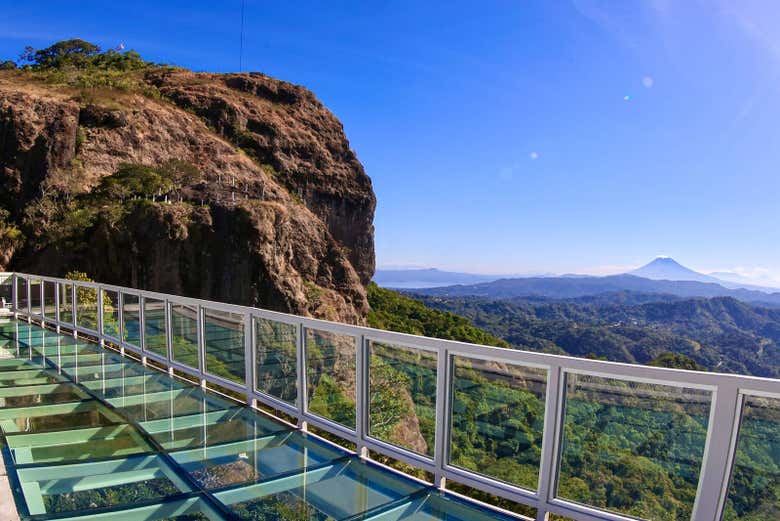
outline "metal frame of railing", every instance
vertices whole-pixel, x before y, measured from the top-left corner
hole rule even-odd
[[[593,360],[485,346],[391,332],[246,307],[117,286],[20,273],[1,273],[0,280],[11,280],[12,290],[11,312],[17,317],[96,338],[102,344],[109,343],[147,360],[198,379],[202,386],[213,384],[244,395],[249,405],[261,404],[295,418],[302,429],[314,426],[355,444],[361,456],[367,457],[370,450],[434,474],[436,486],[445,489],[449,480],[538,509],[537,520],[546,520],[551,513],[582,521],[626,521],[634,518],[556,497],[566,376],[570,374],[590,375],[632,382],[711,391],[708,428],[692,519],[696,521],[715,521],[721,518],[727,494],[744,399],[750,396],[780,398],[780,380],[737,375],[699,372]],[[547,373],[542,450],[537,490],[530,490],[449,464],[449,451],[453,364],[454,356],[511,365],[544,369]],[[435,445],[432,458],[369,436],[368,430],[369,340],[435,353],[437,357]],[[307,397],[306,330],[347,335],[355,340],[356,426],[354,430],[309,411]],[[253,317],[294,325],[297,330],[297,405],[256,390],[255,382],[256,347]],[[244,318],[244,375],[242,384],[208,372],[205,366],[204,313],[206,309],[237,314]],[[198,368],[177,362],[173,357],[171,304],[189,306],[197,310]],[[164,302],[167,355],[163,356],[146,348],[144,338],[145,330],[144,303],[148,298]],[[97,292],[97,328],[92,330],[79,324],[77,294],[79,288],[89,288]],[[125,341],[123,313],[125,296],[138,297],[140,347]],[[119,331],[117,336],[105,334],[103,297],[105,290],[118,296]],[[48,309],[44,282],[54,288],[53,317]],[[61,304],[70,303],[70,321],[61,320]],[[33,286],[38,286],[38,314],[31,307]],[[19,286],[26,288],[26,307],[19,308]],[[65,285],[69,288],[67,302],[61,302]]]

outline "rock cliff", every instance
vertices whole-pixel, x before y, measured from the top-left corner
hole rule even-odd
[[[359,323],[363,323],[368,307],[364,286],[374,273],[373,216],[376,202],[369,179],[348,142],[340,122],[309,90],[259,74],[204,74],[166,67],[147,67],[132,74],[132,88],[92,87],[27,71],[0,71],[0,206],[9,212],[2,225],[16,230],[25,239],[3,244],[0,268],[59,275],[76,268],[101,281]],[[155,167],[174,161],[194,167],[196,173],[139,201],[116,203],[93,197],[105,178],[127,164]]]

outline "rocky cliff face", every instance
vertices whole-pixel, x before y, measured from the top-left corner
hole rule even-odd
[[[257,306],[351,322],[362,322],[368,309],[364,286],[374,271],[373,220],[375,200],[370,181],[348,143],[339,121],[308,90],[258,74],[197,74],[181,70],[157,69],[145,72],[141,80],[154,95],[133,91],[50,86],[18,71],[0,72],[0,206],[10,212],[9,222],[20,229],[27,240],[4,256],[9,268],[58,275],[77,268],[102,281]],[[174,159],[195,166],[199,173],[166,197],[155,197],[120,215],[107,206],[84,216],[73,201],[83,199],[122,164],[159,165]]]

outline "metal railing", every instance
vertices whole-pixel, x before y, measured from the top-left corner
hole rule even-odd
[[[591,393],[615,391],[606,381],[628,386],[637,400],[662,401],[691,390],[691,403],[705,411],[706,434],[698,470],[698,483],[691,518],[697,521],[716,521],[723,516],[744,402],[748,397],[780,398],[780,380],[728,374],[708,373],[619,363],[484,346],[385,331],[252,308],[110,285],[19,273],[0,274],[0,283],[11,284],[11,311],[18,317],[90,337],[156,363],[198,379],[202,386],[216,385],[242,395],[251,406],[259,403],[295,418],[302,429],[314,426],[355,444],[360,455],[368,458],[370,450],[433,474],[435,484],[444,490],[451,481],[537,509],[537,520],[545,520],[550,513],[581,521],[624,521],[635,517],[559,497],[566,394],[579,386]],[[544,389],[542,434],[536,486],[520,486],[454,463],[452,457],[453,403],[455,360],[488,364],[494,368],[522,368],[536,371],[544,377],[537,384]],[[391,346],[396,353],[411,354],[416,362],[426,357],[435,382],[433,447],[422,451],[371,433],[371,369],[377,346]],[[347,365],[338,369],[343,389],[354,398],[354,425],[312,410],[310,386],[320,366],[307,356],[324,347],[333,348],[331,355]],[[285,339],[295,346],[284,355],[295,357],[290,363],[296,390],[283,396],[259,387],[257,377],[266,368],[256,358],[271,349],[257,332],[270,324],[293,334]],[[219,329],[224,338],[208,336]]]

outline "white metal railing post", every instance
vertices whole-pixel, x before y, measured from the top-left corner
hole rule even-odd
[[[707,438],[693,514],[693,521],[711,521],[716,520],[726,492],[726,482],[730,474],[729,464],[732,460],[731,454],[736,448],[732,443],[734,431],[737,427],[736,417],[741,413],[739,387],[732,383],[720,383],[713,395],[713,399],[709,421]]]
[[[118,291],[117,294],[118,316],[119,323],[117,328],[118,332],[118,337],[120,348],[120,353],[124,356],[125,352],[124,341],[125,343],[124,324],[124,294],[122,291]]]
[[[297,337],[296,352],[296,364],[298,380],[297,391],[298,421],[298,425],[303,431],[307,430],[306,413],[308,409],[308,397],[306,367],[306,349],[305,345],[306,339],[306,329],[302,323],[298,323],[297,328],[298,333]]]
[[[450,388],[451,384],[449,352],[445,347],[437,351],[437,374],[435,416],[434,459],[435,470],[434,475],[434,484],[439,488],[445,488],[446,482],[444,470],[448,456],[449,433],[449,415],[450,407],[448,403],[451,395]]]
[[[26,294],[27,310],[26,309],[28,323],[32,323],[31,302],[31,288],[30,279],[27,277],[25,286],[26,290]]]
[[[104,297],[102,288],[99,284],[97,288],[97,304],[98,308],[97,311],[97,326],[99,342],[101,346],[105,345],[104,334]]]
[[[77,325],[77,286],[75,282],[70,284],[70,296],[71,312],[71,316],[73,328],[73,334],[76,338],[78,334],[76,329]]]
[[[553,366],[549,369],[546,387],[545,411],[542,442],[542,451],[538,487],[539,506],[537,510],[537,521],[546,521],[549,513],[545,507],[554,498],[558,463],[558,448],[562,431],[562,415],[565,385],[565,376],[560,366]]]
[[[365,444],[366,438],[369,432],[369,394],[368,390],[369,380],[369,371],[368,366],[370,353],[369,352],[369,347],[364,335],[357,335],[355,338],[356,354],[356,373],[355,377],[356,409],[356,424],[357,452],[359,456],[364,458],[368,456],[368,450]]]
[[[198,365],[200,376],[200,386],[206,388],[206,364],[205,341],[204,308],[198,304],[197,309],[197,318],[196,322],[198,349]]]
[[[172,302],[167,299],[163,301],[164,307],[164,321],[165,333],[166,349],[168,368],[168,372],[171,377],[174,373],[173,362],[174,358],[173,347],[173,333],[172,328],[173,324],[172,307]]]
[[[11,303],[13,311],[13,315],[14,319],[18,319],[18,275],[15,273],[13,273],[12,278],[12,288]]]
[[[53,282],[54,286],[54,302],[55,310],[56,332],[58,333],[62,332],[61,331],[60,299],[60,295],[61,287],[60,282]]]
[[[254,346],[253,321],[251,313],[247,312],[244,315],[244,323],[243,327],[244,331],[244,350],[245,372],[245,387],[247,404],[251,407],[256,407],[256,401],[254,397],[254,370],[255,362],[253,344]]]
[[[145,315],[144,311],[145,305],[145,297],[139,293],[138,299],[139,309],[138,308],[139,324],[139,342],[142,354],[141,360],[143,365],[146,366],[148,361],[146,354],[147,352],[145,333]]]

